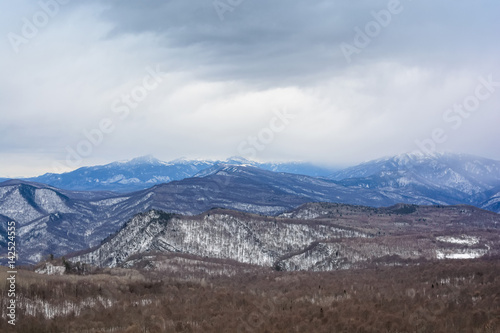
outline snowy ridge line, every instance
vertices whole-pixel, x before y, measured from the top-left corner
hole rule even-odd
[[[124,265],[131,257],[156,253],[180,253],[202,257],[229,260],[277,269],[298,270],[321,270],[344,269],[389,261],[393,264],[404,264],[409,260],[465,259],[500,254],[500,244],[491,230],[500,227],[498,215],[467,206],[446,207],[442,206],[431,207],[408,205],[400,205],[378,209],[358,206],[319,203],[304,205],[293,211],[292,215],[314,217],[306,220],[294,218],[289,214],[282,214],[287,217],[264,216],[222,209],[213,209],[195,216],[171,215],[155,209],[138,215],[126,223],[123,228],[94,251],[69,259],[103,267],[114,267]],[[147,263],[152,267],[163,265]]]

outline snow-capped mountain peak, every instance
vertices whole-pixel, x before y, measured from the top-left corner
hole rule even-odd
[[[229,164],[241,164],[252,165],[256,164],[256,163],[249,160],[240,156],[232,156],[225,160],[224,163]]]
[[[330,178],[352,186],[364,187],[388,191],[395,188],[405,188],[408,195],[430,196],[439,193],[467,202],[472,203],[489,190],[500,185],[500,161],[492,160],[475,156],[463,154],[439,153],[426,155],[419,153],[409,153],[383,158],[368,162],[334,173]]]
[[[123,165],[131,165],[129,166],[138,165],[142,165],[146,164],[153,165],[166,165],[167,163],[160,160],[156,158],[152,155],[145,155],[143,156],[137,157],[126,161],[120,162],[119,163]]]
[[[80,168],[74,171],[61,174],[46,174],[42,176],[29,178],[25,180],[48,184],[59,188],[71,190],[103,190],[123,192],[130,192],[145,189],[155,185],[202,175],[208,175],[221,165],[251,166],[272,171],[285,172],[315,176],[328,176],[333,170],[324,169],[303,163],[283,163],[275,164],[254,162],[241,157],[235,156],[222,161],[189,159],[183,158],[167,162],[162,161],[151,155],[146,155],[129,160],[116,162],[104,165]]]

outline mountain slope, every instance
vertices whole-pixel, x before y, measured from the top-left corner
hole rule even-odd
[[[172,206],[179,205],[179,200],[172,200],[174,194],[181,198],[190,197],[189,205],[193,214],[202,212],[213,207],[220,207],[270,215],[276,214],[295,207],[305,202],[320,201],[338,201],[355,204],[367,204],[378,206],[392,204],[393,201],[373,191],[362,189],[353,189],[342,186],[333,181],[300,175],[272,172],[249,166],[218,165],[200,175],[182,181],[159,185],[148,191],[155,193],[156,201],[161,204],[153,208],[165,210],[165,203],[170,202]]]
[[[363,233],[319,223],[310,223],[306,221],[290,221],[238,212],[223,210],[215,210],[196,216],[178,216],[166,214],[160,211],[153,210],[146,213],[136,215],[113,237],[95,250],[71,259],[96,265],[113,267],[124,262],[130,255],[152,251],[185,253],[221,259],[232,259],[241,262],[271,267],[281,257],[289,253],[298,252],[315,241],[343,237],[364,237]]]
[[[108,234],[112,233],[123,223],[118,214],[114,216],[109,214],[106,208],[109,200],[121,200],[109,198],[115,194],[88,192],[74,192],[61,190],[42,184],[11,180],[0,184],[0,214],[3,226],[9,221],[16,221],[16,239],[19,258],[19,263],[31,263],[39,261],[43,256],[48,254],[61,255],[67,252],[96,245]]]
[[[500,186],[488,191],[483,195],[489,198],[483,202],[480,206],[481,208],[500,213]]]
[[[448,204],[467,203],[480,206],[482,202],[488,199],[485,192],[500,185],[500,161],[496,161],[469,155],[455,154],[436,154],[432,155],[412,154],[404,154],[372,161],[334,173],[330,178],[339,181],[342,185],[374,189],[378,190],[382,193],[389,195],[395,191],[403,192],[410,197],[430,197]]]
[[[147,188],[159,183],[164,183],[189,177],[206,168],[211,166],[212,162],[202,161],[183,161],[163,162],[151,156],[146,156],[123,162],[116,162],[101,166],[85,167],[80,168],[74,171],[62,174],[49,174],[27,179],[28,180],[48,184],[60,188],[71,190],[92,190],[90,191],[102,190],[124,192],[130,192]]]
[[[321,203],[304,205],[290,213],[279,217],[269,217],[220,209],[215,209],[196,216],[174,215],[155,210],[136,215],[124,225],[122,229],[96,249],[70,258],[71,261],[111,267],[134,264],[135,259],[129,260],[131,256],[138,258],[140,254],[153,258],[157,252],[162,253],[173,252],[211,258],[235,260],[242,263],[271,267],[280,270],[328,270],[361,266],[369,262],[388,260],[392,263],[423,259],[431,260],[457,257],[472,258],[488,254],[495,255],[500,254],[500,242],[492,229],[498,232],[500,216],[496,214],[468,206],[429,207],[401,205],[393,207],[377,209],[368,207]]]

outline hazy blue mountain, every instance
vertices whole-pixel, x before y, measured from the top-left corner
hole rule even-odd
[[[178,160],[170,162],[163,162],[151,156],[143,156],[129,161],[121,162],[116,162],[101,166],[83,167],[71,172],[60,174],[53,174],[49,173],[41,176],[27,179],[27,180],[46,184],[63,189],[74,190],[88,190],[92,191],[103,190],[122,192],[128,192],[148,188],[160,183],[164,183],[189,177],[206,168],[211,166],[212,162],[202,161],[194,161]]]
[[[151,156],[144,156],[123,162],[116,162],[101,166],[83,167],[71,172],[60,174],[49,173],[45,175],[24,179],[30,181],[47,184],[58,188],[72,190],[85,190],[94,191],[101,190],[121,192],[130,192],[148,188],[158,184],[179,180],[191,177],[203,170],[219,164],[249,165],[271,171],[284,172],[314,176],[326,176],[331,174],[332,170],[315,166],[311,164],[294,162],[288,163],[260,163],[251,161],[238,157],[233,157],[224,161],[192,160],[180,159],[168,162],[163,162]]]
[[[269,171],[289,173],[295,174],[304,175],[315,177],[326,177],[332,173],[332,169],[327,168],[314,165],[310,163],[292,162],[287,163],[266,163],[256,164],[255,166]]]
[[[471,155],[457,154],[435,154],[431,155],[413,154],[403,154],[395,156],[376,160],[368,162],[336,172],[328,178],[338,181],[345,186],[354,186],[378,190],[387,195],[394,192],[405,192],[408,196],[417,197],[430,197],[449,203],[468,203],[481,206],[480,203],[488,199],[488,191],[500,185],[500,161],[492,160]]]
[[[109,192],[85,192],[62,190],[44,184],[15,180],[0,183],[0,224],[5,227],[8,221],[15,221],[17,250],[19,255],[18,263],[31,263],[39,261],[44,256],[50,254],[59,255],[79,249],[99,244],[105,235],[114,232],[121,224],[123,219],[129,217],[129,212],[112,211],[112,206],[118,201],[126,199]],[[6,239],[4,230],[0,227],[0,248]],[[6,253],[2,247],[2,253]]]
[[[484,193],[484,196],[488,198],[488,199],[483,202],[479,205],[481,208],[500,213],[500,186],[497,187]]]

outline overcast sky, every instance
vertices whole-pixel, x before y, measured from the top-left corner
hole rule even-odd
[[[461,152],[500,160],[500,45],[497,40],[500,32],[500,1],[330,0],[251,0],[91,1],[61,0],[23,1],[0,1],[0,177],[31,176],[152,154],[163,161],[181,157],[217,159],[237,155],[262,161],[302,160],[325,165],[344,166],[384,156],[419,150]]]

